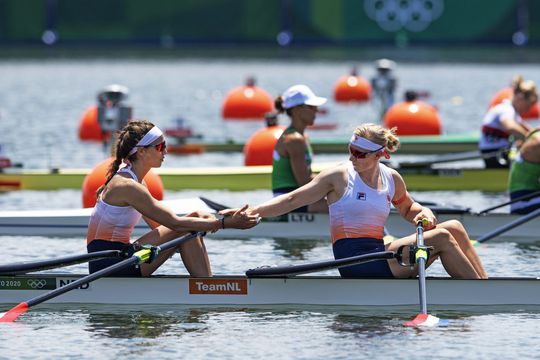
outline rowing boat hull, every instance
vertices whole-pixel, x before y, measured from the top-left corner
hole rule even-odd
[[[0,235],[19,236],[40,236],[85,237],[89,219],[92,209],[74,209],[70,210],[12,211],[0,211]],[[263,237],[268,238],[280,238],[314,240],[329,239],[329,219],[327,214],[293,213],[273,218],[266,218],[257,226],[249,230],[225,229],[209,236],[234,239]],[[518,219],[520,215],[511,215],[503,213],[493,213],[480,216],[469,213],[446,213],[438,212],[438,218],[439,222],[456,219],[462,222],[472,238],[477,238],[502,225]],[[536,218],[505,233],[503,237],[492,240],[508,240],[523,243],[540,241],[540,236],[538,232],[540,228],[540,218]],[[198,198],[165,201],[178,215],[197,210],[209,212],[215,211]],[[413,226],[395,212],[391,212],[386,225],[390,233],[395,236],[400,237],[412,234],[414,230]],[[145,223],[141,222],[136,226],[134,235],[138,236],[150,230]]]
[[[471,134],[469,135],[452,135],[430,136],[400,136],[400,154],[442,154],[453,153],[478,150],[479,134]],[[311,144],[315,153],[343,153],[347,151],[347,143],[342,139],[312,139]],[[244,147],[244,143],[239,143],[230,142],[226,143],[211,143],[199,144],[206,152],[242,152]]]
[[[343,279],[335,277],[251,278],[240,276],[219,276],[212,278],[192,278],[185,276],[156,276],[149,278],[103,278],[48,301],[52,303],[119,304],[217,305],[255,306],[260,305],[313,305],[336,306],[410,306],[418,304],[418,281],[414,279]],[[485,305],[527,305],[540,306],[540,280],[536,278],[494,278],[487,280],[458,280],[446,278],[427,278],[427,286],[430,306],[456,307]],[[0,277],[0,302],[6,304],[16,304],[81,278],[77,275],[38,275],[10,276]]]
[[[212,189],[238,191],[245,191],[263,189],[271,189],[271,166],[254,166],[248,167],[194,168],[178,169],[164,168],[156,169],[166,190],[173,190],[197,189],[204,190]],[[400,171],[410,191],[458,191],[473,190],[493,192],[507,191],[508,175],[508,169],[407,169]],[[46,190],[69,189],[81,189],[84,178],[90,171],[90,169],[63,169],[55,171],[44,170],[24,171],[16,171],[0,173],[0,190]],[[323,169],[336,164],[320,164],[313,167],[314,172],[318,173]]]

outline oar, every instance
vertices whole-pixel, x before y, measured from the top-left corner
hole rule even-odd
[[[528,194],[514,199],[495,206],[490,207],[483,210],[477,213],[477,215],[481,215],[486,213],[504,206],[512,204],[523,200],[527,200],[535,197],[540,196],[540,191],[535,191],[537,192],[530,193]]]
[[[22,314],[28,311],[29,308],[56,297],[80,286],[91,282],[100,278],[111,274],[119,270],[130,266],[152,261],[154,256],[163,251],[176,247],[181,244],[190,240],[199,235],[204,235],[201,233],[191,233],[184,236],[165,243],[157,247],[149,248],[145,248],[136,252],[129,258],[96,272],[81,278],[64,286],[19,304],[11,309],[0,317],[0,322],[13,322]]]
[[[271,267],[260,267],[246,271],[246,276],[251,277],[274,277],[291,276],[337,268],[359,264],[377,260],[391,259],[396,257],[396,253],[389,251],[384,251],[350,257],[337,260],[330,260],[312,263],[297,265],[290,265]]]
[[[429,159],[406,161],[402,161],[398,162],[399,168],[403,169],[406,168],[414,168],[429,167],[433,165],[442,163],[460,161],[466,160],[481,159],[496,156],[505,151],[508,151],[505,149],[503,150],[499,150],[487,153],[480,153],[479,151],[475,151],[458,153],[454,153],[439,155],[433,157]]]
[[[217,212],[223,210],[230,208],[230,206],[227,206],[213,201],[205,197],[200,196],[199,198],[209,207],[213,209],[213,210]]]
[[[21,263],[9,264],[0,266],[0,275],[7,275],[24,274],[30,272],[41,271],[49,269],[63,267],[77,264],[99,259],[115,257],[120,257],[122,253],[118,250],[106,250],[91,253],[69,256],[56,259],[35,261],[36,262]]]
[[[427,248],[424,246],[423,231],[424,222],[419,220],[416,227],[417,247],[415,255],[415,259],[418,266],[419,289],[420,309],[420,313],[412,320],[405,323],[405,326],[413,327],[424,326],[445,325],[449,324],[447,320],[442,320],[434,316],[427,313],[426,277],[425,268],[428,256]]]
[[[540,207],[532,212],[526,215],[524,215],[515,220],[496,229],[484,235],[475,241],[478,243],[482,243],[492,239],[506,232],[515,228],[520,225],[533,219],[540,215]]]

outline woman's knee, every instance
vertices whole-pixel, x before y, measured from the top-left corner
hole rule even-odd
[[[450,231],[451,232],[464,232],[465,230],[464,226],[463,225],[460,221],[453,219],[444,222],[440,224],[441,227]]]
[[[448,249],[455,248],[459,247],[459,246],[455,238],[453,237],[451,232],[446,228],[440,228],[433,230],[433,234],[428,238],[427,244],[434,247],[436,252],[440,252]]]

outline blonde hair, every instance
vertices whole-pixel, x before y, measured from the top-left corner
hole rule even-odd
[[[395,152],[399,147],[400,143],[399,139],[396,134],[397,127],[395,127],[388,129],[380,125],[370,123],[366,123],[356,127],[353,133],[368,140],[385,147],[388,152]]]
[[[538,101],[538,95],[534,81],[530,80],[524,80],[521,75],[516,75],[513,80],[512,86],[514,93],[514,95],[522,93],[526,99],[534,103]]]

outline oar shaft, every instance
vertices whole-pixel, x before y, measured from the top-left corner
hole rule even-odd
[[[251,277],[269,277],[290,276],[338,268],[342,267],[355,265],[372,261],[390,259],[397,257],[395,253],[391,251],[385,251],[383,252],[379,252],[355,256],[337,260],[331,260],[314,263],[298,265],[292,265],[273,267],[267,267],[252,269],[246,271],[246,276]]]
[[[426,275],[425,271],[426,263],[424,257],[420,257],[418,260],[419,287],[420,308],[421,314],[427,314],[427,303],[426,282]],[[424,245],[423,230],[423,226],[421,222],[417,226],[417,243],[418,247],[423,247]]]
[[[502,234],[516,227],[537,217],[540,215],[540,207],[532,212],[526,215],[524,215],[517,219],[505,225],[498,228],[487,234],[476,240],[480,243],[485,242]]]
[[[160,251],[165,251],[176,247],[183,243],[188,241],[198,236],[202,237],[206,235],[206,232],[192,232],[188,234],[176,239],[167,242],[159,246]]]
[[[501,150],[491,152],[482,154],[478,151],[465,152],[461,153],[454,153],[443,155],[434,156],[433,158],[424,160],[408,161],[403,161],[399,162],[399,168],[412,168],[429,167],[436,164],[459,161],[475,159],[479,159],[496,156],[501,154]]]
[[[118,270],[138,263],[140,259],[135,256],[131,257],[113,265],[93,273],[89,275],[79,279],[59,288],[42,295],[36,297],[27,301],[26,302],[29,308],[36,305],[65,293],[82,285],[90,282],[113,273]]]
[[[102,277],[110,275],[123,268],[144,262],[151,258],[152,249],[143,249],[138,251],[131,257],[108,267],[88,275],[81,278],[64,286],[36,297],[25,302],[22,302],[0,317],[0,322],[11,322],[16,320],[18,316],[26,312],[31,307],[63,294],[84,284],[87,284]],[[159,247],[159,250],[165,251],[178,246],[184,242],[186,242],[197,236],[203,236],[204,233],[192,233],[167,242]]]
[[[119,250],[105,250],[103,251],[64,257],[56,259],[38,261],[30,263],[25,263],[9,264],[0,266],[0,275],[9,275],[22,274],[30,272],[39,271],[55,268],[63,267],[105,258],[118,257],[122,254]]]
[[[512,204],[517,202],[520,201],[531,199],[535,197],[540,196],[540,191],[535,191],[537,192],[530,193],[526,195],[519,197],[498,205],[487,208],[479,212],[478,211],[478,215],[481,215],[504,206]]]
[[[30,308],[31,307],[58,296],[82,285],[108,275],[113,274],[118,270],[125,268],[132,265],[138,264],[144,261],[137,253],[129,258],[103,269],[95,272],[59,288],[47,293],[36,297],[26,302]],[[187,241],[204,233],[192,233],[167,242],[159,246],[160,251],[165,251],[176,247],[182,243]]]

